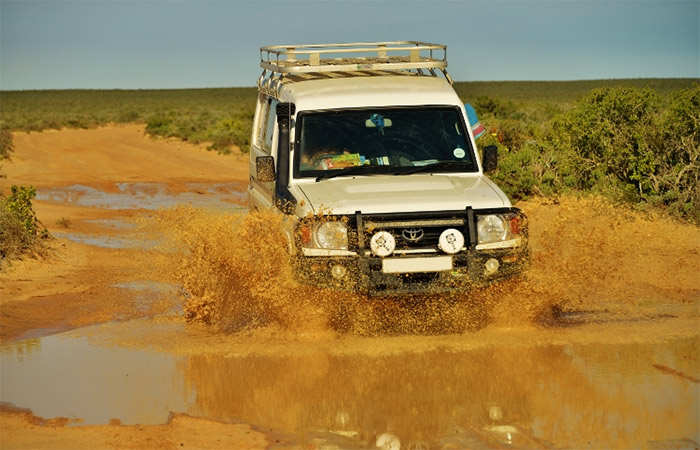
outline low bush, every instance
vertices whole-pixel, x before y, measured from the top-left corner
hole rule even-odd
[[[253,110],[249,109],[236,113],[227,113],[203,111],[184,114],[174,110],[156,113],[146,120],[146,132],[154,136],[169,137],[175,137],[188,142],[196,143],[209,142],[209,148],[227,154],[236,146],[247,153],[250,143],[250,137],[252,132]]]
[[[10,196],[0,195],[0,267],[6,262],[19,258],[24,255],[37,256],[45,255],[47,251],[46,239],[50,237],[48,230],[43,226],[37,218],[32,204],[32,200],[36,194],[35,188],[31,186],[12,186]]]
[[[0,127],[0,161],[5,160],[10,158],[10,154],[14,151],[12,136],[10,129],[6,126],[3,123]]]
[[[501,118],[509,108],[500,108],[497,103],[485,103],[488,113],[482,121],[492,133],[479,146],[498,144],[500,149],[499,171],[492,175],[512,199],[523,199],[533,195],[553,196],[573,191],[602,194],[615,200],[636,204],[640,208],[661,207],[680,217],[700,225],[700,85],[674,92],[667,100],[650,89],[622,87],[595,89],[575,102],[570,109],[557,113],[551,120],[539,123]]]

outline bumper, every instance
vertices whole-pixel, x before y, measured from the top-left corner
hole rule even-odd
[[[519,275],[527,266],[529,259],[527,246],[511,249],[498,249],[486,252],[464,252],[450,257],[433,255],[417,257],[394,257],[385,259],[372,256],[322,257],[298,257],[295,264],[297,275],[305,282],[322,287],[336,288],[373,296],[459,292],[475,286],[482,286]],[[446,267],[445,258],[451,258]]]

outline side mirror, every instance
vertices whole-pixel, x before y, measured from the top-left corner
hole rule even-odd
[[[490,145],[483,148],[482,165],[484,172],[490,172],[496,170],[498,166],[498,147],[494,145]]]
[[[477,139],[483,135],[485,128],[480,123],[476,112],[472,105],[466,102],[465,108],[467,115],[468,120],[471,127],[474,138]]]
[[[275,162],[273,156],[260,156],[256,158],[256,178],[261,182],[271,182],[276,180],[275,167]]]

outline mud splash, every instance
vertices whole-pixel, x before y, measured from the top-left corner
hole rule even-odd
[[[482,310],[469,299],[456,296],[407,297],[399,299],[376,301],[352,293],[302,284],[296,279],[288,252],[284,216],[274,212],[241,213],[237,214],[208,212],[188,207],[179,207],[160,212],[151,226],[153,233],[170,236],[170,245],[164,249],[174,255],[173,260],[180,262],[174,267],[165,268],[164,272],[175,274],[176,282],[182,285],[187,294],[184,310],[185,316],[190,321],[212,324],[225,331],[250,330],[265,327],[307,335],[341,332],[363,335],[414,333],[427,334],[464,331],[470,324],[482,322]]]
[[[270,326],[305,333],[332,331],[362,335],[459,333],[480,328],[492,322],[502,326],[529,324],[570,326],[572,312],[609,311],[617,305],[638,305],[668,303],[690,303],[700,299],[700,229],[624,209],[597,198],[564,198],[557,202],[534,201],[521,205],[530,218],[531,267],[523,277],[458,294],[395,298],[378,300],[335,290],[302,285],[295,279],[287,251],[283,216],[273,212],[221,214],[183,207],[162,211],[157,217],[157,232],[167,234],[179,265],[173,272],[188,294],[184,314],[190,320],[213,324],[224,330],[233,331]]]
[[[629,210],[599,198],[564,198],[557,202],[530,202],[522,205],[531,220],[531,243],[533,261],[526,286],[544,294],[545,304],[557,305],[560,309],[603,309],[616,304],[641,305],[672,303],[690,303],[700,300],[700,234],[700,228],[679,223],[669,219]]]

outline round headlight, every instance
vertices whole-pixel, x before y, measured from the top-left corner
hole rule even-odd
[[[504,217],[500,215],[488,215],[484,216],[479,216],[477,222],[477,231],[479,243],[486,243],[502,241],[506,238],[507,232],[507,223]]]
[[[390,255],[394,250],[396,245],[394,236],[386,231],[377,231],[372,237],[370,241],[370,247],[373,254],[377,256],[384,257]]]
[[[329,221],[316,225],[314,229],[314,235],[316,244],[318,248],[327,249],[341,249],[346,250],[348,247],[347,227],[341,222],[335,222]]]

